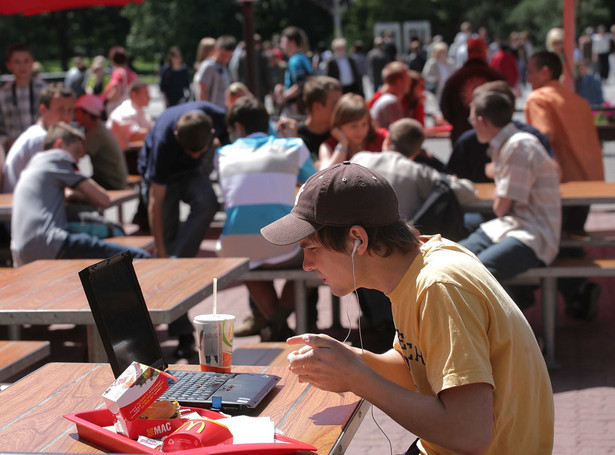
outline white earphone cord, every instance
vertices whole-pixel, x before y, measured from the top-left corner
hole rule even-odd
[[[357,245],[356,243],[351,256],[352,266],[353,282],[354,292],[356,297],[357,305],[359,305],[359,296],[358,296],[356,279],[354,257],[354,253],[356,250]],[[374,409],[373,404],[370,409],[371,413],[372,420],[383,435],[384,435],[388,442],[391,455],[393,454],[392,442],[388,436],[382,428],[378,423],[375,417],[373,409]],[[350,318],[349,309],[349,305],[346,305],[346,310],[348,323],[349,327],[348,332],[342,343],[346,343],[350,336],[352,327],[352,323]],[[364,350],[361,327],[361,316],[359,316],[358,323],[358,329],[360,344],[361,352],[363,355]],[[359,314],[361,315],[360,305],[359,307]]]

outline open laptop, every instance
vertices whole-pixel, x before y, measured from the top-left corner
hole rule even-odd
[[[277,383],[281,378],[273,375],[242,373],[212,373],[208,372],[166,371],[168,365],[163,356],[132,262],[131,254],[126,251],[85,268],[79,274],[86,295],[97,327],[114,374],[116,378],[134,361],[142,363],[167,372],[178,378],[178,381],[169,380],[169,388],[160,399],[177,400],[182,406],[210,407],[227,411],[245,411],[255,408]]]

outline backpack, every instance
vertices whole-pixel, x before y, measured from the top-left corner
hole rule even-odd
[[[417,229],[423,234],[440,234],[445,238],[455,241],[459,241],[467,236],[464,226],[464,212],[455,194],[446,181],[443,174],[441,179],[436,186],[436,187],[414,215],[411,220]]]

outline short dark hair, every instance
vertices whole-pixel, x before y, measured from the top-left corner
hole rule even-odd
[[[178,142],[183,149],[190,152],[194,152],[202,150],[208,145],[212,137],[212,121],[210,117],[201,111],[190,111],[183,114],[177,122],[176,133],[176,137]]]
[[[375,227],[364,227],[368,236],[369,248],[377,255],[383,257],[388,257],[396,251],[403,253],[407,253],[411,251],[419,245],[419,233],[412,224],[404,220],[399,221],[390,225]],[[324,226],[319,230],[310,235],[308,238],[328,250],[347,253],[347,243],[350,227]]]
[[[110,49],[109,54],[109,59],[117,65],[123,65],[128,62],[128,57],[127,52],[125,48],[121,46],[115,46]]]
[[[282,37],[286,37],[289,40],[295,42],[298,47],[302,47],[305,43],[303,41],[303,34],[302,30],[298,27],[294,26],[289,26],[284,29],[281,34]]]
[[[60,97],[64,98],[75,97],[75,94],[72,89],[66,86],[62,83],[50,83],[42,89],[39,98],[39,105],[46,106],[44,107],[49,108],[53,98]]]
[[[407,157],[411,157],[420,151],[425,138],[425,134],[422,125],[416,120],[408,118],[404,118],[396,121],[389,126],[389,137],[392,149]]]
[[[237,43],[236,39],[232,36],[228,35],[222,35],[216,40],[216,44],[215,47],[219,49],[223,49],[228,51],[232,51],[236,48]]]
[[[31,54],[33,57],[32,51],[30,45],[23,43],[15,43],[8,46],[5,51],[6,61],[9,61],[14,53],[17,52],[27,52]]]
[[[475,112],[477,116],[481,116],[490,121],[495,127],[502,128],[512,121],[513,108],[507,96],[498,92],[491,91],[489,92],[480,93],[476,96],[475,96],[472,102],[475,108]]]
[[[51,126],[43,142],[43,150],[49,150],[53,148],[55,143],[58,139],[61,139],[65,145],[70,145],[75,142],[80,141],[84,143],[86,138],[82,132],[64,122],[59,122],[52,126]]]
[[[247,135],[259,132],[267,133],[269,128],[269,116],[263,104],[256,98],[249,96],[245,96],[238,99],[233,105],[227,114],[226,121],[229,127],[237,123],[242,125]]]
[[[552,52],[548,51],[538,51],[531,56],[529,60],[533,60],[536,66],[540,69],[544,67],[547,67],[551,75],[551,80],[557,80],[562,76],[563,66],[560,57],[556,54]]]
[[[476,96],[481,93],[490,92],[496,92],[501,93],[508,97],[510,102],[512,106],[514,106],[516,97],[507,82],[502,80],[493,81],[487,82],[475,88],[473,92],[473,96]]]
[[[382,70],[381,76],[383,81],[388,84],[392,84],[398,80],[403,78],[404,74],[408,71],[407,65],[398,61],[394,61],[387,64]]]
[[[342,92],[343,90],[342,86],[338,79],[327,76],[321,75],[319,76],[313,76],[308,78],[304,86],[303,99],[307,110],[310,111],[313,103],[317,102],[323,105],[326,104],[328,93],[332,91],[338,91]]]

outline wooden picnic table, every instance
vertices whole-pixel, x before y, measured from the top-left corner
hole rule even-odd
[[[560,184],[560,193],[562,206],[581,206],[595,204],[615,204],[615,182],[595,181],[573,181]],[[464,205],[463,208],[466,212],[483,212],[492,210],[495,185],[494,183],[475,183],[477,190],[477,199]]]
[[[107,453],[104,448],[79,438],[75,424],[63,418],[64,414],[93,410],[103,406],[102,394],[114,379],[109,364],[83,363],[49,363],[2,391],[3,412],[0,416],[0,437],[3,452],[70,453]],[[233,367],[233,371],[274,374],[283,378],[257,410],[256,415],[271,417],[277,428],[287,436],[315,446],[318,454],[343,454],[357,430],[369,407],[369,403],[351,393],[341,395],[323,391],[298,382],[297,377],[286,368],[277,367]],[[172,369],[198,370],[199,366],[175,365]]]
[[[88,354],[90,361],[106,361],[106,356],[78,275],[79,271],[98,261],[93,259],[79,260],[38,260],[0,275],[0,324],[8,325],[35,324],[49,325],[58,323],[86,325],[88,333]],[[213,278],[217,278],[219,288],[224,288],[248,270],[248,258],[169,258],[163,259],[134,259],[134,265],[153,324],[167,324],[177,319],[190,309],[213,293]]]
[[[108,190],[107,193],[110,198],[110,204],[108,207],[100,208],[96,208],[97,210],[102,211],[112,208],[117,208],[118,212],[118,219],[121,225],[123,220],[122,207],[124,203],[134,200],[136,200],[140,197],[139,190],[132,188],[134,189],[118,190]],[[12,214],[13,197],[12,193],[7,193],[5,194],[0,194],[0,221],[10,221]],[[93,208],[84,204],[74,204],[75,207],[81,206]]]

